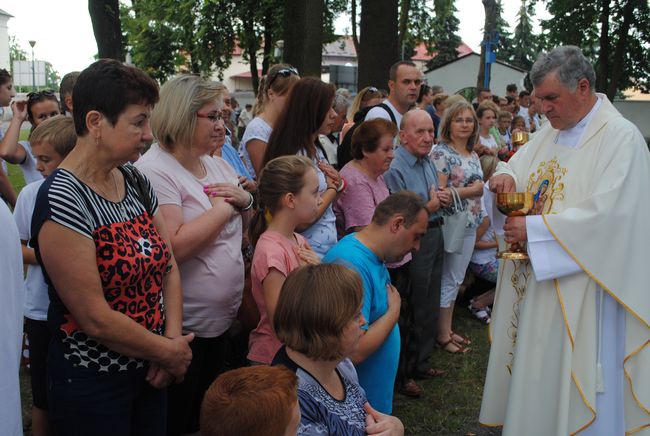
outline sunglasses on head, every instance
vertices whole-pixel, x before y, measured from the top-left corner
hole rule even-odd
[[[38,100],[42,98],[56,98],[55,94],[53,91],[49,90],[44,90],[46,91],[33,91],[28,93],[27,96],[28,101],[33,101]]]
[[[294,75],[298,76],[299,74],[297,69],[293,67],[286,67],[288,68],[283,68],[278,70],[273,76],[270,81],[268,86],[270,87],[277,78],[277,77],[281,77],[285,78],[291,76],[289,75]]]
[[[362,97],[362,101],[367,101],[371,99],[376,98],[377,95],[381,95],[379,89],[373,86],[370,86],[363,95]]]

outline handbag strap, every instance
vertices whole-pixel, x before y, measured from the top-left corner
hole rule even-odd
[[[454,203],[454,213],[460,212],[464,210],[463,204],[459,194],[455,187],[450,186],[449,188],[452,194],[452,196]]]
[[[131,185],[136,191],[140,200],[148,214],[153,217],[152,203],[148,188],[147,183],[144,178],[141,172],[135,167],[131,166],[131,171],[127,170],[123,172],[129,180]]]

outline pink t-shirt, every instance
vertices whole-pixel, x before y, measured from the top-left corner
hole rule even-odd
[[[363,227],[370,223],[375,210],[378,204],[389,196],[389,191],[382,175],[374,180],[356,166],[351,160],[341,169],[340,174],[346,181],[346,188],[339,196],[333,206],[337,221],[337,228],[339,239],[346,235],[349,229],[359,226]],[[411,260],[410,252],[401,261],[388,265],[391,269],[402,265]]]
[[[376,180],[373,180],[356,166],[352,160],[341,169],[340,174],[346,181],[346,188],[338,197],[333,207],[336,216],[338,235],[340,239],[347,234],[349,228],[360,226],[366,226],[371,222],[376,206],[382,201],[390,195],[382,174]]]
[[[207,338],[219,336],[229,329],[241,303],[244,280],[244,266],[241,252],[242,234],[242,220],[240,214],[234,214],[216,238],[200,252],[179,264],[183,293],[183,330]],[[208,197],[203,191],[203,185],[210,183],[227,182],[238,184],[237,175],[227,162],[218,157],[213,158],[206,156],[200,158],[207,172],[206,178],[200,179],[189,172],[169,153],[154,144],[135,164],[150,180],[155,191],[160,205],[176,205],[181,207],[184,222],[189,222],[199,217],[212,207]]]
[[[267,314],[262,282],[268,275],[271,269],[274,268],[286,277],[292,271],[300,266],[300,260],[294,250],[295,245],[283,235],[271,230],[267,230],[260,237],[255,247],[251,268],[251,276],[252,294],[260,313],[260,320],[256,329],[250,333],[248,359],[255,362],[270,364],[282,344],[276,337]],[[301,234],[293,233],[299,246],[309,246],[307,241]]]

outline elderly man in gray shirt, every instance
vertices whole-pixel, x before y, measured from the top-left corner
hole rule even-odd
[[[422,237],[420,250],[414,253],[411,261],[403,266],[390,270],[393,283],[402,295],[402,313],[400,317],[400,329],[402,333],[402,348],[397,380],[399,393],[416,398],[423,392],[414,380],[420,378],[430,378],[443,375],[445,371],[431,367],[427,360],[434,349],[440,298],[443,257],[443,237],[441,231],[443,219],[439,208],[448,206],[452,201],[449,193],[440,189],[437,172],[428,155],[433,145],[434,131],[432,119],[426,111],[416,109],[405,113],[401,121],[399,134],[401,145],[395,152],[395,157],[384,177],[387,185],[391,193],[408,190],[416,193],[426,201],[425,207],[429,213],[428,232]]]

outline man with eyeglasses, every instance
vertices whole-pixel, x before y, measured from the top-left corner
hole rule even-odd
[[[413,62],[404,60],[396,63],[392,65],[389,71],[389,95],[387,99],[383,101],[383,105],[389,108],[393,116],[387,112],[385,107],[378,106],[371,109],[367,114],[365,120],[369,120],[377,118],[382,118],[394,122],[399,127],[401,124],[402,116],[416,104],[422,82],[422,74]]]

